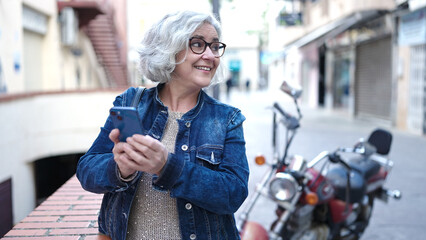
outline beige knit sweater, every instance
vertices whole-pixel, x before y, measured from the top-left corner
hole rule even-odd
[[[147,173],[143,173],[132,206],[129,218],[127,237],[128,240],[143,240],[176,240],[181,239],[179,227],[179,223],[176,199],[170,197],[170,192],[163,192],[153,189],[152,184],[152,175]],[[183,113],[173,112],[169,112],[169,117],[166,126],[166,128],[161,141],[165,146],[169,152],[174,153],[176,137],[178,130],[177,118],[178,119],[182,118]]]

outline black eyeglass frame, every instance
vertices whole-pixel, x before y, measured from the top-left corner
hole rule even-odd
[[[217,56],[214,56],[218,58],[223,56],[225,52],[226,46],[226,44],[218,41],[211,42],[209,43],[204,40],[204,39],[197,37],[191,37],[189,40],[189,47],[193,53],[200,55],[202,54],[206,51],[207,47],[208,46],[211,50],[211,45],[214,44],[221,44],[223,47],[223,51],[221,55]],[[194,38],[195,39],[203,41],[205,43],[203,51],[199,52],[200,53],[196,52],[192,49],[191,42]]]

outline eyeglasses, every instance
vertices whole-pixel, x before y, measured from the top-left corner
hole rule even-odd
[[[226,46],[226,44],[219,42],[213,42],[209,43],[202,39],[197,37],[193,37],[189,39],[189,46],[193,53],[197,54],[201,54],[204,53],[208,45],[215,57],[220,57],[224,54]]]

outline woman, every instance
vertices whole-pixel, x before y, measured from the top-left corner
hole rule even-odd
[[[99,135],[87,153],[80,159],[77,170],[77,176],[85,190],[104,194],[99,217],[99,231],[113,239],[240,239],[235,225],[234,214],[246,198],[249,172],[246,156],[242,124],[245,119],[238,109],[221,103],[210,97],[202,90],[218,80],[220,59],[224,52],[226,45],[220,42],[221,32],[219,23],[210,15],[186,11],[167,15],[150,29],[145,36],[140,51],[142,73],[148,78],[159,83],[155,88],[146,89],[137,108],[142,121],[143,135],[135,134],[124,142],[118,140],[119,130],[114,128],[109,117]],[[137,89],[130,88],[114,100],[114,106],[130,105]]]

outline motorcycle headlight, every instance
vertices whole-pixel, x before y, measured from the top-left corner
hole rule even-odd
[[[273,199],[280,201],[287,201],[291,200],[294,196],[296,194],[298,185],[294,177],[289,174],[281,172],[277,173],[274,179],[270,182],[269,193]]]

